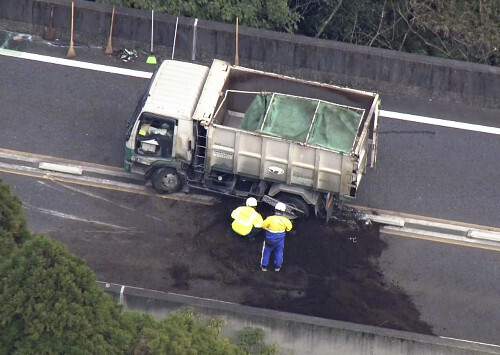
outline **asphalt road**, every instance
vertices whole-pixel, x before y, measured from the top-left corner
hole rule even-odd
[[[126,124],[133,112],[137,102],[149,82],[144,79],[60,66],[14,58],[0,57],[0,65],[4,70],[1,89],[2,107],[2,130],[10,133],[2,138],[1,147],[10,149],[116,166],[122,165]],[[500,135],[474,132],[382,118],[380,122],[378,160],[376,169],[368,172],[361,184],[355,204],[464,222],[500,227],[500,211],[497,204],[500,194],[500,173],[497,162],[497,149],[500,145]],[[482,124],[481,116],[487,121],[492,120],[492,110],[485,110],[463,109],[456,120],[464,120],[471,116],[470,122]],[[413,101],[413,106],[422,107],[415,113],[438,117],[431,108],[438,107],[435,112],[440,112],[443,106],[435,102],[420,105]],[[398,104],[397,98],[389,97],[383,109],[414,114],[408,107]]]
[[[123,166],[123,161],[126,125],[130,119],[138,101],[147,86],[148,80],[56,65],[0,56],[0,65],[4,73],[0,89],[0,96],[2,104],[1,115],[1,123],[4,134],[0,143],[3,148],[115,166]]]
[[[500,145],[500,135],[489,134],[388,119],[382,119],[379,128],[380,135],[376,170],[368,172],[361,183],[355,203],[365,206],[457,221],[500,227],[500,211],[498,204],[500,197],[500,171],[498,161],[498,149]]]
[[[71,68],[0,56],[3,77],[0,87],[0,148],[4,148],[114,166],[122,166],[126,124],[149,81],[143,79]],[[500,136],[381,118],[377,170],[368,172],[361,185],[356,203],[366,206],[499,227],[500,223],[498,203],[500,193],[497,151],[500,146]],[[403,288],[420,308],[423,318],[433,325],[437,334],[499,344],[500,334],[494,325],[500,323],[498,304],[500,271],[498,254],[482,250],[391,237],[387,237],[389,248],[380,256],[379,264],[388,279]],[[78,193],[69,198],[67,187],[46,184],[2,173],[2,177],[24,201],[31,229],[40,232],[59,229],[69,232],[78,220],[65,217],[73,216],[115,226],[117,231],[122,227],[130,232],[130,245],[148,233],[154,233],[162,224],[157,219],[166,218],[149,209],[147,213],[152,217],[133,219],[133,207],[143,215],[146,202],[134,195],[119,197],[127,201],[126,208],[105,203],[97,208]],[[383,109],[479,124],[500,126],[500,111],[449,105],[435,100],[425,102],[407,98],[382,95]],[[64,211],[68,216],[61,218],[49,211]],[[154,244],[142,243],[142,247],[154,249]],[[465,308],[467,320],[458,316]],[[154,284],[138,286],[154,288]],[[135,198],[138,204],[129,203]],[[60,188],[66,193],[57,193]]]
[[[432,325],[435,334],[448,337],[500,345],[500,313],[498,309],[500,292],[499,278],[500,272],[500,252],[491,251],[409,238],[382,236],[382,240],[386,241],[388,245],[377,261],[389,285],[402,288],[411,298],[422,315],[420,319]]]

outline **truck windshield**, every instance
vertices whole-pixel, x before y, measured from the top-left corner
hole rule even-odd
[[[143,113],[140,119],[136,140],[136,152],[139,154],[151,156],[157,156],[167,158],[172,157],[173,141],[174,130],[177,122],[173,119],[152,115],[147,113]]]

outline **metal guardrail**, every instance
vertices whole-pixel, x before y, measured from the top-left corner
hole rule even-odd
[[[438,241],[477,247],[492,249],[500,251],[500,229],[492,227],[470,225],[449,221],[439,221],[395,215],[388,213],[382,214],[364,213],[364,219],[369,223],[381,224],[380,232],[405,236],[412,236],[416,238],[427,239]]]

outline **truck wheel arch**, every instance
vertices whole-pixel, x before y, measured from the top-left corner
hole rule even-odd
[[[317,202],[320,197],[320,193],[312,190],[296,186],[292,186],[279,183],[273,183],[270,187],[267,195],[287,204],[294,206],[301,210],[305,211],[307,213],[302,217],[306,217],[310,215],[311,209]]]
[[[314,206],[317,202],[320,197],[320,193],[316,191],[312,191],[312,190],[296,186],[291,186],[280,183],[273,183],[268,190],[267,195],[274,197],[281,193],[285,193],[298,196],[302,198],[307,204]]]
[[[285,204],[303,211],[303,215],[299,215],[296,217],[302,218],[306,218],[310,216],[310,210],[311,210],[310,206],[301,196],[284,192],[278,194],[278,195],[274,197],[279,201],[285,203]]]

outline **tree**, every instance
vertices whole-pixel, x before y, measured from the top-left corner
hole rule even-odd
[[[494,65],[500,65],[500,59],[500,1],[476,0],[352,0],[348,1],[336,0],[295,0],[292,4],[293,10],[299,13],[303,20],[298,25],[298,32],[307,35],[356,44],[463,60]]]
[[[160,321],[144,328],[142,333],[142,337],[148,354],[174,354],[178,355],[199,354],[227,354],[229,355],[246,354],[236,346],[230,343],[228,339],[219,336],[220,331],[224,323],[222,320],[210,319],[204,322],[196,318],[192,311],[188,310],[182,312],[174,313]]]
[[[363,42],[364,33],[371,33],[377,24],[377,15],[380,9],[380,1],[354,0],[345,1],[341,0],[295,0],[292,5],[294,10],[298,12],[303,20],[299,24],[299,32],[309,36],[335,40],[344,42],[357,43]]]
[[[429,54],[475,62],[496,65],[500,65],[500,35],[500,2],[485,0],[409,0],[405,8],[398,8],[399,15],[404,17],[410,31],[423,42]]]
[[[64,246],[43,236],[38,235],[26,242],[23,247],[15,250],[0,265],[0,347],[0,353],[6,354],[19,353],[62,354],[86,353],[93,354],[124,354],[134,346],[137,330],[130,316],[123,316],[119,305],[99,288],[92,272],[81,260],[70,254]]]
[[[22,204],[19,198],[12,193],[10,187],[2,182],[0,178],[0,260],[6,257],[16,248],[22,244],[31,237],[22,209]]]
[[[254,354],[259,355],[276,355],[280,353],[279,347],[275,344],[265,344],[265,333],[263,329],[257,328],[245,327],[239,332],[238,337],[238,341],[237,343],[238,347],[244,351],[246,355]]]
[[[295,32],[300,16],[289,8],[288,4],[288,0],[172,0],[168,1],[164,0],[98,0],[98,2],[127,7],[142,9],[153,9],[158,12],[162,12],[171,14],[229,23],[235,23],[238,16],[240,25],[280,31]]]

